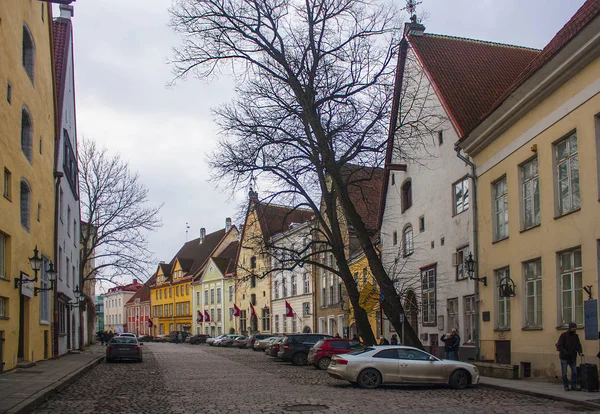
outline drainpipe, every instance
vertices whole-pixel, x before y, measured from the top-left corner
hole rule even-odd
[[[478,236],[477,193],[477,181],[475,164],[467,157],[461,153],[462,149],[457,142],[454,147],[457,157],[471,167],[471,172],[468,176],[473,181],[471,203],[473,211],[473,252],[475,256],[475,275],[479,276],[478,269],[479,260],[478,259]],[[475,306],[476,322],[474,339],[476,355],[476,360],[480,360],[480,311],[479,313],[480,295],[479,282],[474,280],[475,286]]]

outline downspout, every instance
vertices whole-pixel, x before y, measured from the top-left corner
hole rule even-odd
[[[476,166],[470,159],[461,153],[462,150],[458,142],[454,147],[457,157],[471,167],[471,172],[468,176],[472,182],[472,202],[471,202],[473,210],[473,249],[475,257],[475,274],[478,278],[478,228],[477,185]],[[480,316],[479,307],[480,301],[479,282],[474,280],[475,286],[474,292],[475,294],[475,308],[476,322],[474,340],[475,346],[476,360],[480,360]]]

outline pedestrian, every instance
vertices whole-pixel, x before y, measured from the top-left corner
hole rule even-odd
[[[391,345],[398,345],[398,339],[396,334],[393,334],[391,338],[391,342],[390,340]]]
[[[105,338],[104,333],[103,331],[99,331],[98,336],[98,337],[100,341],[102,346],[104,346]]]
[[[444,342],[445,359],[454,360],[455,356],[454,352],[457,339],[456,335],[456,331],[454,328],[450,333],[446,333],[441,337],[441,341]]]
[[[183,343],[183,333],[180,331],[177,335],[177,341],[178,339],[177,343]]]
[[[577,354],[584,356],[581,343],[577,333],[576,334],[577,326],[573,321],[568,324],[568,330],[560,335],[556,347],[559,353],[562,375],[562,379],[565,391],[575,390],[580,392],[581,388],[577,386],[577,377],[576,366]],[[569,383],[567,377],[567,365],[571,370],[571,388],[569,388]]]
[[[451,332],[452,332],[452,334],[455,338],[453,349],[452,351],[453,355],[453,360],[459,361],[459,351],[461,339],[457,332],[456,328],[453,328]]]
[[[388,340],[385,337],[381,336],[380,338],[379,345],[388,345],[390,344]]]

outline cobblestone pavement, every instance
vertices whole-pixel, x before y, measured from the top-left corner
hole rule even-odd
[[[225,348],[212,348],[205,345],[185,345],[146,343],[143,363],[103,363],[37,409],[37,413],[234,413],[288,413],[297,412],[348,413],[456,413],[473,412],[496,413],[549,413],[592,412],[590,408],[508,392],[476,387],[460,391],[445,388],[423,387],[386,387],[376,390],[360,390],[345,382],[331,378],[325,373],[309,366],[297,367],[265,356],[262,352]]]

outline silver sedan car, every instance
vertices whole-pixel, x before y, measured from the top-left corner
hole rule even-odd
[[[461,389],[479,382],[479,371],[474,365],[458,361],[440,359],[416,348],[405,346],[373,346],[365,349],[347,354],[334,356],[327,370],[330,376],[358,384],[361,388],[373,389],[385,384],[447,384],[454,388]]]

